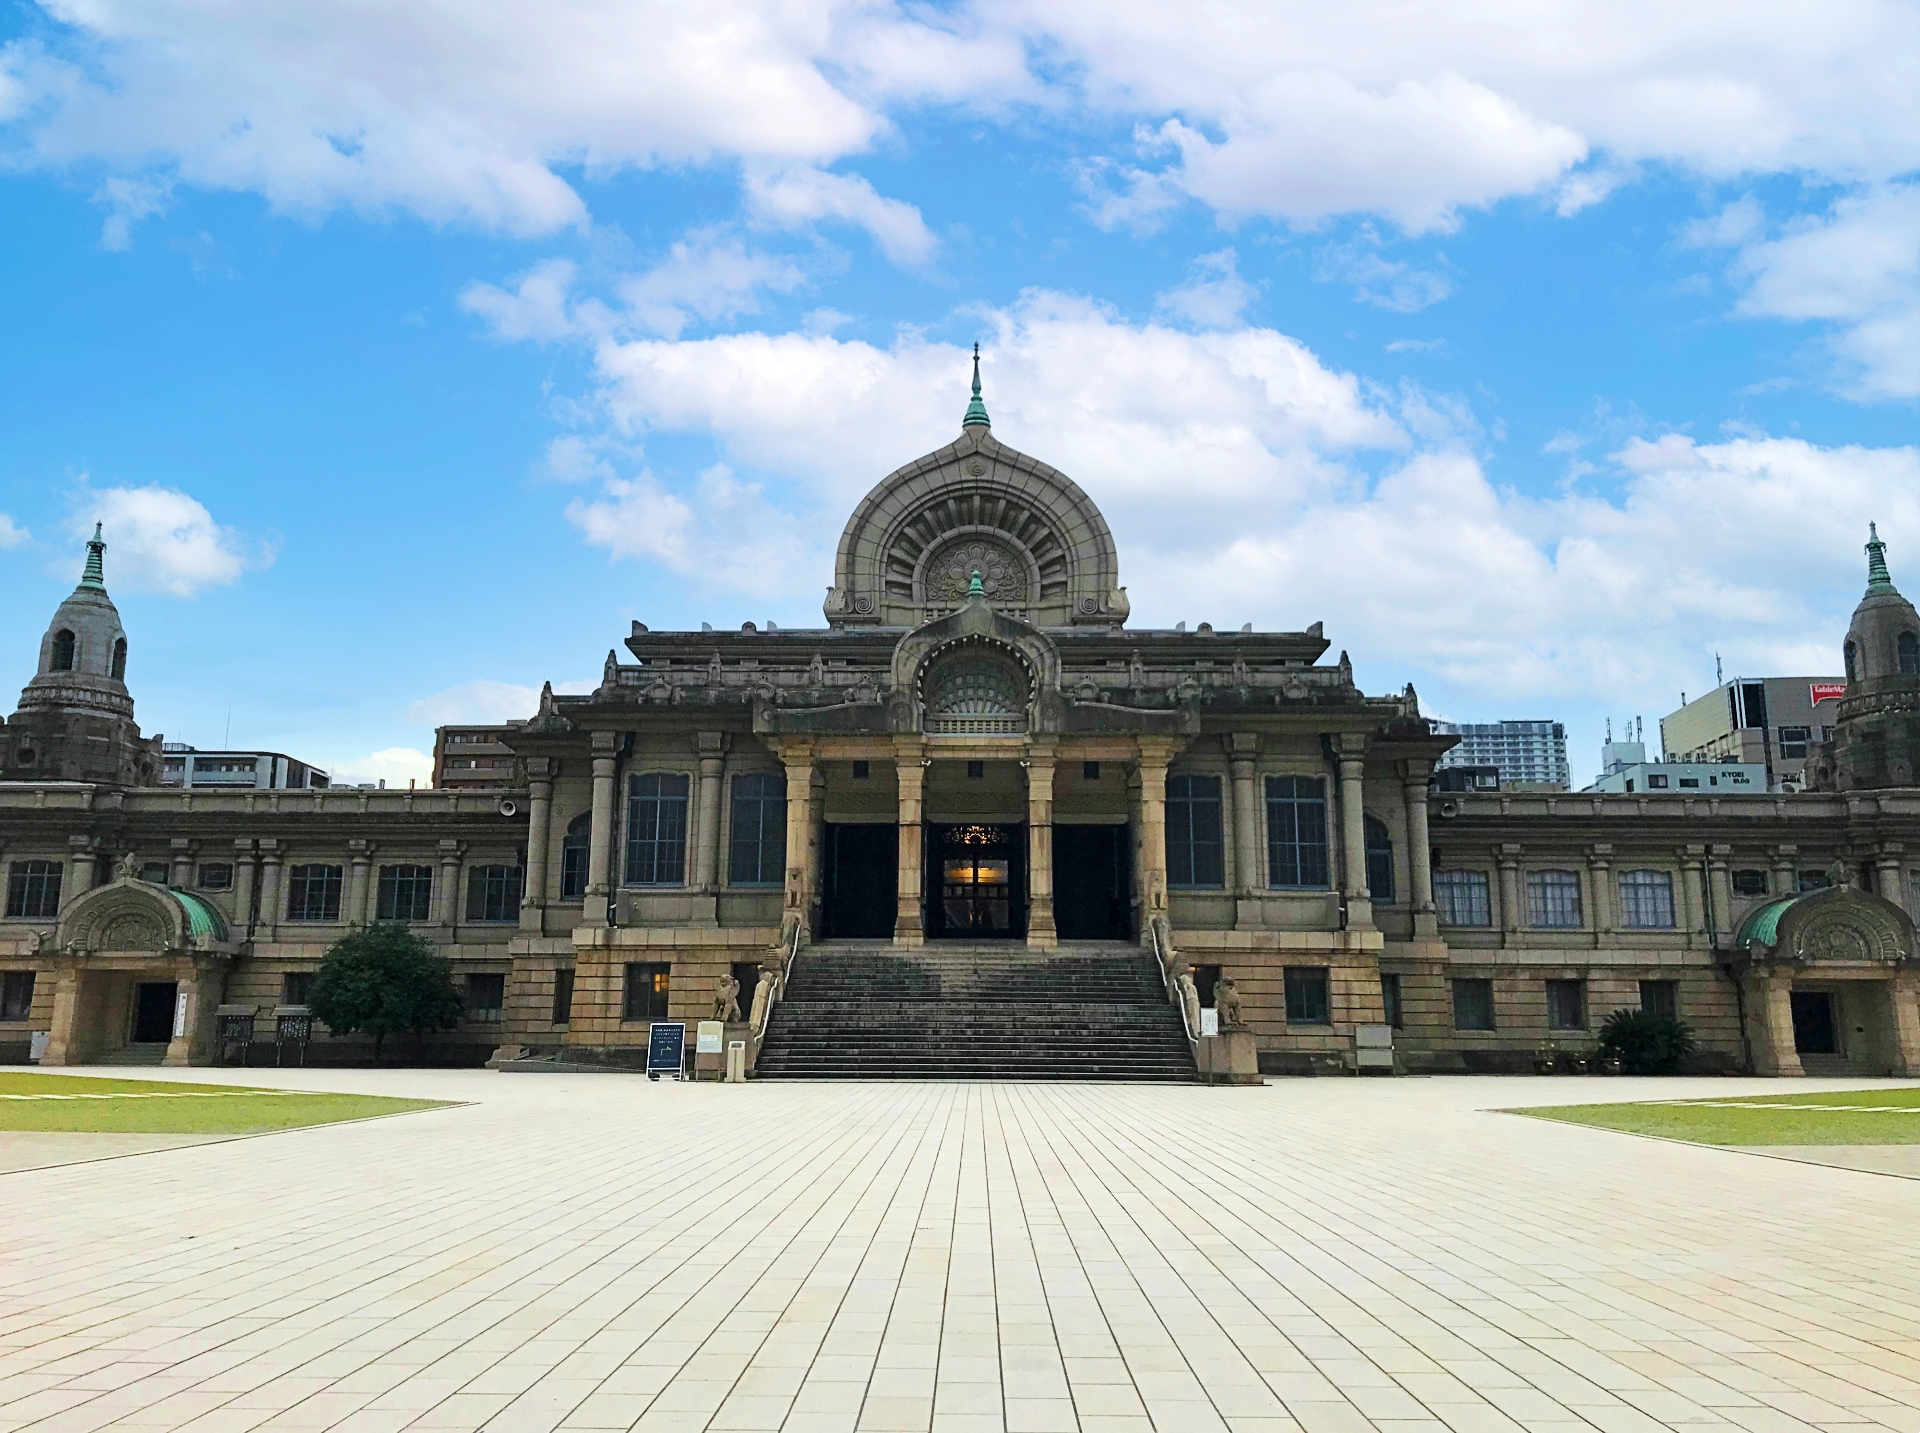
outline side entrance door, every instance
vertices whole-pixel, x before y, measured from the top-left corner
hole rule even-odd
[[[1123,825],[1054,825],[1053,844],[1056,927],[1061,940],[1130,940],[1129,826]]]
[[[1832,993],[1824,991],[1795,991],[1790,994],[1796,1052],[1803,1055],[1834,1055],[1839,1053]]]
[[[829,824],[825,828],[824,887],[822,905],[823,937],[829,939],[892,938],[896,925],[898,830],[893,824]]]
[[[136,995],[132,1041],[139,1044],[165,1043],[171,1040],[178,985],[172,982],[141,982],[136,987]]]

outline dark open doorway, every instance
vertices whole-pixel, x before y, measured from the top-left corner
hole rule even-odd
[[[926,933],[931,938],[972,939],[1015,938],[1026,933],[1026,828],[1022,825],[970,825],[928,826],[929,870]]]
[[[898,828],[890,824],[828,824],[825,828],[825,861],[822,912],[823,937],[831,939],[892,938],[896,923]]]
[[[1071,940],[1130,940],[1129,826],[1121,825],[1055,825],[1053,832],[1055,923],[1060,938]]]
[[[137,985],[132,1039],[134,1043],[163,1043],[171,1041],[177,993],[177,985],[172,982],[142,982]]]
[[[1830,992],[1794,990],[1789,994],[1796,1052],[1803,1055],[1834,1055],[1839,1053],[1837,1027],[1834,1015],[1834,998]]]

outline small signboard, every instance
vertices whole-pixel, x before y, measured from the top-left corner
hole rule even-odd
[[[684,1022],[652,1022],[649,1027],[647,1070],[649,1078],[657,1078],[660,1073],[670,1073],[676,1078],[681,1078],[684,1070],[686,1026]]]
[[[697,1024],[696,1035],[696,1054],[722,1054],[725,1031],[725,1023],[718,1021],[702,1021]]]
[[[1219,1032],[1219,1013],[1217,1007],[1210,1007],[1201,1009],[1201,1024],[1200,1033],[1203,1038],[1217,1036]]]
[[[172,1029],[172,1038],[177,1039],[186,1035],[190,994],[183,990],[176,992],[176,1001]]]
[[[1816,706],[1826,701],[1837,701],[1844,698],[1846,691],[1846,684],[1842,682],[1816,682],[1810,684],[1810,703]]]

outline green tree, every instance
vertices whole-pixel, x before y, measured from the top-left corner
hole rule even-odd
[[[373,1038],[375,1066],[380,1065],[385,1037],[406,1030],[417,1035],[455,1027],[463,1006],[448,961],[401,923],[377,924],[337,941],[325,955],[310,992],[309,1005],[315,1016],[337,1034],[361,1033]]]
[[[1600,1029],[1599,1042],[1602,1050],[1620,1057],[1624,1071],[1629,1074],[1677,1074],[1685,1057],[1693,1051],[1694,1043],[1691,1027],[1675,1016],[1621,1007],[1607,1016]]]

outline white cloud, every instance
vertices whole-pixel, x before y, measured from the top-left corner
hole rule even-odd
[[[132,227],[140,220],[163,211],[171,197],[171,185],[120,176],[106,178],[92,198],[111,211],[102,228],[101,246],[110,251],[123,252],[132,248]]]
[[[1237,272],[1237,254],[1229,248],[1197,258],[1193,274],[1184,284],[1159,294],[1156,299],[1156,306],[1201,326],[1221,328],[1237,325],[1244,310],[1258,295],[1258,288],[1244,280]]]
[[[0,513],[0,550],[9,550],[22,546],[30,540],[30,533],[8,514]]]
[[[517,277],[517,284],[511,291],[483,282],[469,283],[457,298],[461,307],[487,321],[493,336],[503,341],[530,341],[545,343],[581,334],[587,326],[569,307],[570,292],[578,267],[568,260],[554,259],[540,263]]]
[[[694,317],[712,321],[757,312],[762,291],[791,292],[806,281],[802,269],[787,259],[747,249],[739,240],[712,230],[700,230],[672,244],[665,259],[654,268],[621,281],[616,289],[633,323],[644,330],[676,338]]]
[[[881,196],[863,177],[825,172],[817,168],[750,169],[745,179],[749,208],[759,221],[776,227],[795,228],[830,219],[863,227],[892,262],[920,266],[930,258],[937,244],[916,206]]]
[[[220,526],[202,504],[182,491],[157,485],[96,489],[83,483],[76,492],[69,531],[77,538],[91,536],[95,522],[101,523],[107,546],[106,572],[110,590],[117,585],[158,590],[176,596],[187,597],[206,587],[232,584],[247,570],[269,566],[275,556],[271,546],[251,542],[236,530]],[[71,552],[58,563],[62,573],[72,567]]]
[[[377,784],[383,782],[390,788],[402,788],[412,782],[423,788],[431,785],[432,759],[429,753],[406,747],[392,747],[343,760],[336,759],[329,775],[336,785]]]
[[[488,679],[476,679],[411,702],[405,709],[405,720],[425,726],[498,724],[532,717],[538,708],[540,692],[536,687]],[[579,694],[593,691],[598,683],[587,679],[554,682],[556,693]]]
[[[1320,281],[1350,284],[1359,300],[1392,312],[1413,313],[1443,300],[1452,293],[1452,278],[1440,268],[1422,268],[1407,262],[1387,259],[1380,253],[1380,238],[1371,225],[1362,227],[1350,240],[1325,247],[1319,254],[1314,277]]]
[[[1737,311],[1749,315],[1828,325],[1837,369],[1835,383],[1850,396],[1864,400],[1920,398],[1920,183],[1876,186],[1840,199],[1825,216],[1793,223],[1775,237],[1763,237],[1757,206],[1732,206],[1717,222],[1722,242],[1743,244],[1734,267],[1747,286]]]

